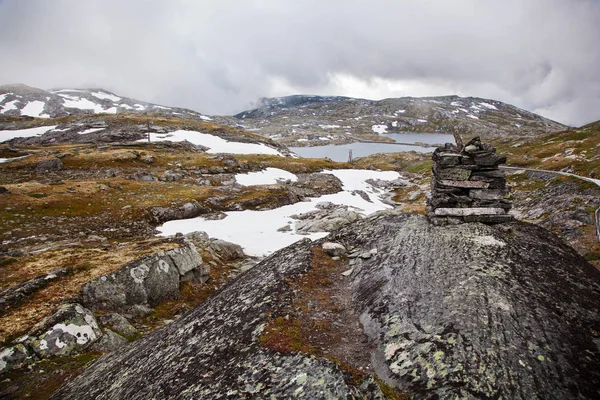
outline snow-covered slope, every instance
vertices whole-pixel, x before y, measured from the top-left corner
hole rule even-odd
[[[167,107],[120,96],[103,89],[57,89],[48,91],[19,84],[0,86],[0,115],[41,117],[46,119],[74,114],[89,114],[102,113],[115,114],[124,112],[135,113],[148,113],[174,115],[210,120],[210,118],[192,110],[172,107]]]

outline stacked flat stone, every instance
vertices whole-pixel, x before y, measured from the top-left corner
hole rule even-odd
[[[504,172],[497,167],[506,162],[506,157],[496,154],[496,149],[489,144],[481,143],[480,138],[476,137],[465,145],[460,147],[447,143],[444,147],[440,147],[435,150],[432,157],[434,162],[433,171],[431,196],[428,200],[427,214],[433,223],[441,225],[452,223],[470,222],[499,223],[508,221],[513,218],[507,213],[511,208],[511,202],[507,199],[508,191]]]

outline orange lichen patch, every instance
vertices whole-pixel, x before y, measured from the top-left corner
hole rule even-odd
[[[358,321],[358,316],[353,308],[346,278],[342,277],[341,273],[348,268],[346,261],[333,259],[324,253],[319,246],[312,249],[312,267],[308,272],[289,282],[293,290],[294,298],[290,307],[269,321],[259,340],[264,347],[283,352],[301,352],[328,359],[336,363],[349,374],[351,381],[358,377],[362,378],[370,369],[369,351],[366,339]]]
[[[51,251],[28,257],[5,266],[1,267],[3,288],[24,282],[36,276],[47,273],[59,268],[78,267],[72,273],[57,280],[35,293],[26,301],[5,311],[0,317],[0,343],[23,333],[44,317],[50,315],[54,308],[70,298],[77,295],[85,283],[119,269],[125,264],[143,256],[181,246],[177,243],[160,240],[156,240],[143,246],[133,244],[106,251],[94,248],[73,248]]]

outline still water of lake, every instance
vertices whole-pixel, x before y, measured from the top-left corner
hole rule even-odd
[[[434,151],[436,147],[426,147],[411,145],[384,143],[360,143],[355,143],[340,145],[334,145],[307,147],[290,147],[290,150],[302,157],[309,158],[329,158],[334,161],[345,162],[348,160],[349,150],[352,150],[354,158],[367,156],[378,153],[407,152],[412,151],[423,153],[430,153]],[[454,139],[452,135],[446,134],[425,134],[404,133],[400,134],[388,134],[384,135],[393,139],[399,143],[417,143],[436,144],[453,143]]]

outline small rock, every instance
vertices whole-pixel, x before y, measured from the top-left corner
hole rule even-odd
[[[359,255],[360,258],[365,259],[370,259],[372,257],[372,253],[368,252],[364,252]]]
[[[8,194],[10,193],[9,190],[2,186],[0,186],[0,194]]]
[[[130,323],[125,317],[120,314],[116,313],[111,313],[101,317],[100,322],[104,325],[108,327],[112,330],[126,336],[135,336],[139,334],[139,331],[133,326]]]
[[[41,162],[37,164],[36,169],[38,171],[63,170],[63,162],[58,158],[53,158],[53,159],[41,161]]]
[[[346,277],[350,276],[354,269],[355,268],[351,268],[341,273],[341,275],[342,275]]]
[[[92,347],[92,351],[93,350],[105,353],[110,353],[116,351],[120,349],[128,344],[128,342],[125,338],[109,329],[105,329],[103,334],[100,340],[95,343]]]
[[[277,230],[279,232],[287,232],[292,231],[292,229],[290,225],[286,225],[282,227]]]
[[[342,245],[338,243],[330,242],[325,242],[322,246],[324,253],[330,256],[340,256],[345,254],[346,252],[346,248]]]

